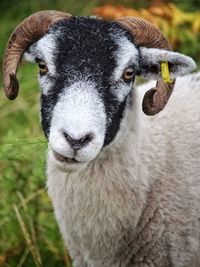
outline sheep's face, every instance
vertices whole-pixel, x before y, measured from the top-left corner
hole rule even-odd
[[[93,18],[75,18],[68,21],[60,22],[53,26],[47,34],[36,43],[31,46],[26,54],[27,59],[33,60],[39,64],[40,69],[39,80],[41,88],[41,120],[44,132],[49,141],[50,147],[54,152],[55,160],[64,162],[62,164],[83,163],[87,163],[94,159],[102,149],[106,145],[113,141],[118,131],[132,86],[138,62],[138,51],[131,41],[131,36],[121,29],[116,23],[103,21]]]
[[[112,142],[115,138],[120,129],[121,120],[123,120],[125,111],[130,104],[131,94],[135,74],[139,74],[159,80],[161,76],[160,69],[161,62],[166,61],[170,63],[170,73],[172,78],[188,72],[195,68],[195,62],[190,58],[181,54],[165,50],[145,47],[136,47],[132,36],[117,23],[105,21],[95,18],[85,18],[72,18],[58,22],[52,26],[46,34],[38,41],[30,46],[26,54],[27,59],[38,63],[40,69],[39,80],[41,88],[41,120],[44,132],[49,141],[50,151],[52,157],[55,163],[65,167],[78,166],[83,163],[87,163],[94,159],[104,147]]]

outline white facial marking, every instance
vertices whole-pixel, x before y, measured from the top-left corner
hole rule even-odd
[[[113,88],[112,91],[116,97],[119,102],[122,103],[127,95],[128,95],[131,90],[133,85],[131,84],[127,84],[121,83],[116,86],[118,87]]]
[[[52,83],[48,77],[44,75],[44,76],[39,77],[41,76],[38,77],[38,78],[41,90],[44,95],[48,95],[48,93],[52,85]]]
[[[120,81],[121,78],[123,74],[124,70],[130,66],[135,66],[136,70],[138,67],[138,51],[134,44],[129,41],[126,37],[120,37],[118,36],[114,38],[119,47],[114,56],[115,56],[116,60],[117,66],[114,71],[113,76],[113,80],[116,81]],[[122,82],[112,89],[112,91],[116,97],[119,102],[123,102],[125,98],[128,94],[132,88],[132,84],[127,84]]]
[[[33,62],[35,62],[36,57],[37,58],[41,58],[41,60],[44,60],[48,68],[48,74],[53,77],[57,76],[56,70],[53,57],[54,57],[54,52],[56,49],[56,43],[54,39],[56,37],[55,33],[50,33],[46,35],[45,35],[35,44],[34,44],[30,47],[30,51],[24,54],[26,60]],[[52,83],[50,79],[45,75],[41,76],[39,74],[38,81],[39,79],[40,86],[44,95],[47,95],[51,86]]]
[[[95,84],[91,82],[87,81],[79,81],[64,89],[63,93],[60,97],[53,111],[52,121],[51,123],[49,141],[51,148],[58,153],[65,157],[74,158],[78,161],[83,162],[88,162],[95,158],[100,151],[103,146],[106,128],[106,116],[103,101],[99,95],[95,88]],[[84,146],[75,153],[66,139],[63,132],[67,133],[71,138],[77,140],[88,134],[92,134],[93,138],[88,144]]]
[[[35,55],[33,51],[31,53],[25,52],[23,56],[24,56],[25,60],[29,61],[30,62],[35,62]]]
[[[116,80],[120,79],[122,75],[124,70],[128,67],[132,65],[134,65],[137,69],[138,65],[138,51],[134,44],[129,41],[126,37],[118,37],[116,40],[117,45],[118,43],[119,48],[115,53],[115,57],[117,62],[117,66],[115,70],[114,71],[114,80]]]
[[[43,56],[48,68],[50,74],[52,75],[56,75],[56,71],[53,59],[54,52],[56,49],[56,44],[54,39],[54,35],[53,34],[50,34],[46,35],[41,39],[37,42],[37,49],[41,52],[42,56]]]

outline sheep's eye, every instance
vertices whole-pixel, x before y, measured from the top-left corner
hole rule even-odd
[[[38,61],[39,70],[41,75],[43,75],[47,73],[48,71],[48,69],[45,62],[44,61],[40,61],[39,63]]]
[[[134,74],[134,68],[130,67],[129,67],[126,69],[125,70],[122,76],[122,79],[127,82],[131,81],[134,77],[135,72]]]

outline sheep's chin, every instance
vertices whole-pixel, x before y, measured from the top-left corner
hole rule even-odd
[[[81,162],[78,161],[74,158],[69,158],[64,156],[60,154],[55,151],[53,151],[54,155],[54,156],[56,159],[57,160],[64,163],[68,164],[72,165],[70,164],[76,164]]]
[[[65,157],[58,153],[54,151],[52,151],[52,155],[53,157],[52,159],[57,168],[64,172],[75,172],[79,170],[81,170],[86,167],[89,163],[90,162],[81,162],[77,160],[74,157],[73,159]]]

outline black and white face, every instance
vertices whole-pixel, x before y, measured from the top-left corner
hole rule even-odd
[[[37,62],[40,68],[39,81],[41,88],[41,116],[42,126],[46,136],[57,160],[66,163],[87,163],[94,159],[102,149],[105,146],[112,142],[120,129],[120,125],[126,105],[127,99],[130,93],[138,66],[138,51],[131,41],[131,36],[121,29],[116,23],[108,22],[93,18],[76,18],[60,22],[53,26],[49,32],[41,39],[36,43],[31,46],[26,54],[27,59]]]
[[[189,57],[173,52],[160,49],[140,47],[135,47],[133,39],[131,35],[115,22],[110,22],[95,18],[85,18],[72,18],[61,21],[53,25],[47,33],[38,41],[30,46],[26,54],[26,58],[31,61],[38,63],[40,69],[39,80],[41,91],[41,121],[44,132],[49,141],[50,152],[55,163],[67,167],[72,165],[76,167],[89,162],[96,158],[102,149],[114,140],[120,130],[120,126],[127,108],[131,95],[130,93],[133,87],[134,78],[137,73],[147,77],[157,79],[161,79],[160,66],[160,62],[168,60],[172,79],[191,70],[195,67],[194,61]]]

